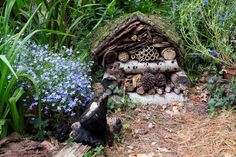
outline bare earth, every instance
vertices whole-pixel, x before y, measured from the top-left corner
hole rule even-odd
[[[115,113],[116,116],[121,118],[126,127],[123,134],[123,139],[120,143],[118,142],[112,147],[105,147],[105,156],[112,157],[236,157],[236,118],[235,113],[228,111],[219,112],[219,113],[216,117],[212,117],[210,113],[206,102],[208,93],[204,91],[204,87],[198,87],[193,90],[189,101],[184,103],[173,103],[163,107],[155,105],[142,106],[138,106],[135,110],[131,110],[125,113]]]

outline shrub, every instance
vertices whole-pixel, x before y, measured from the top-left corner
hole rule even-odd
[[[181,34],[183,39],[186,52],[185,54],[186,66],[191,72],[195,71],[196,67],[199,68],[201,63],[207,63],[203,66],[207,66],[214,62],[223,64],[230,67],[233,67],[236,60],[236,55],[233,46],[230,41],[230,37],[235,29],[236,12],[235,7],[236,4],[234,0],[223,1],[213,0],[204,0],[186,1],[182,0],[180,1],[174,1],[173,6],[173,20],[174,18],[176,28]]]

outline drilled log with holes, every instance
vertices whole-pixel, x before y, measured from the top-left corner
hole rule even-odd
[[[149,68],[152,73],[156,73],[160,71],[161,72],[176,72],[180,70],[180,68],[176,60],[171,60],[159,62],[140,62],[133,60],[131,60],[125,63],[119,62],[118,61],[120,69],[122,69],[125,73],[130,74],[135,74],[142,73]]]

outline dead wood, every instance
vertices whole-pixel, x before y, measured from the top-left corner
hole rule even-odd
[[[180,89],[184,90],[190,87],[191,83],[184,71],[181,71],[171,74],[170,78],[174,85],[177,87],[182,88]]]
[[[176,58],[176,53],[174,49],[175,48],[164,48],[166,49],[162,50],[161,55],[162,55],[164,59],[168,60],[172,60]]]
[[[119,62],[118,62],[120,66],[120,70],[121,68],[125,73],[130,74],[135,74],[142,73],[149,68],[152,73],[156,73],[160,71],[161,72],[175,72],[180,70],[180,68],[176,60],[171,60],[160,62],[150,62],[148,63],[140,62],[133,60],[131,60],[125,63]]]

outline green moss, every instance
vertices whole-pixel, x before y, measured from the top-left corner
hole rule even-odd
[[[112,35],[116,29],[124,25],[130,20],[136,17],[141,21],[153,27],[157,30],[164,35],[177,46],[182,50],[180,47],[180,39],[175,31],[171,26],[170,24],[169,24],[160,17],[161,16],[155,15],[151,15],[149,16],[144,14],[140,12],[133,12],[135,13],[128,14],[120,17],[116,19],[111,21],[103,27],[99,28],[95,33],[92,41],[91,42],[90,49],[92,52],[101,45],[102,42],[107,39],[112,37]]]

